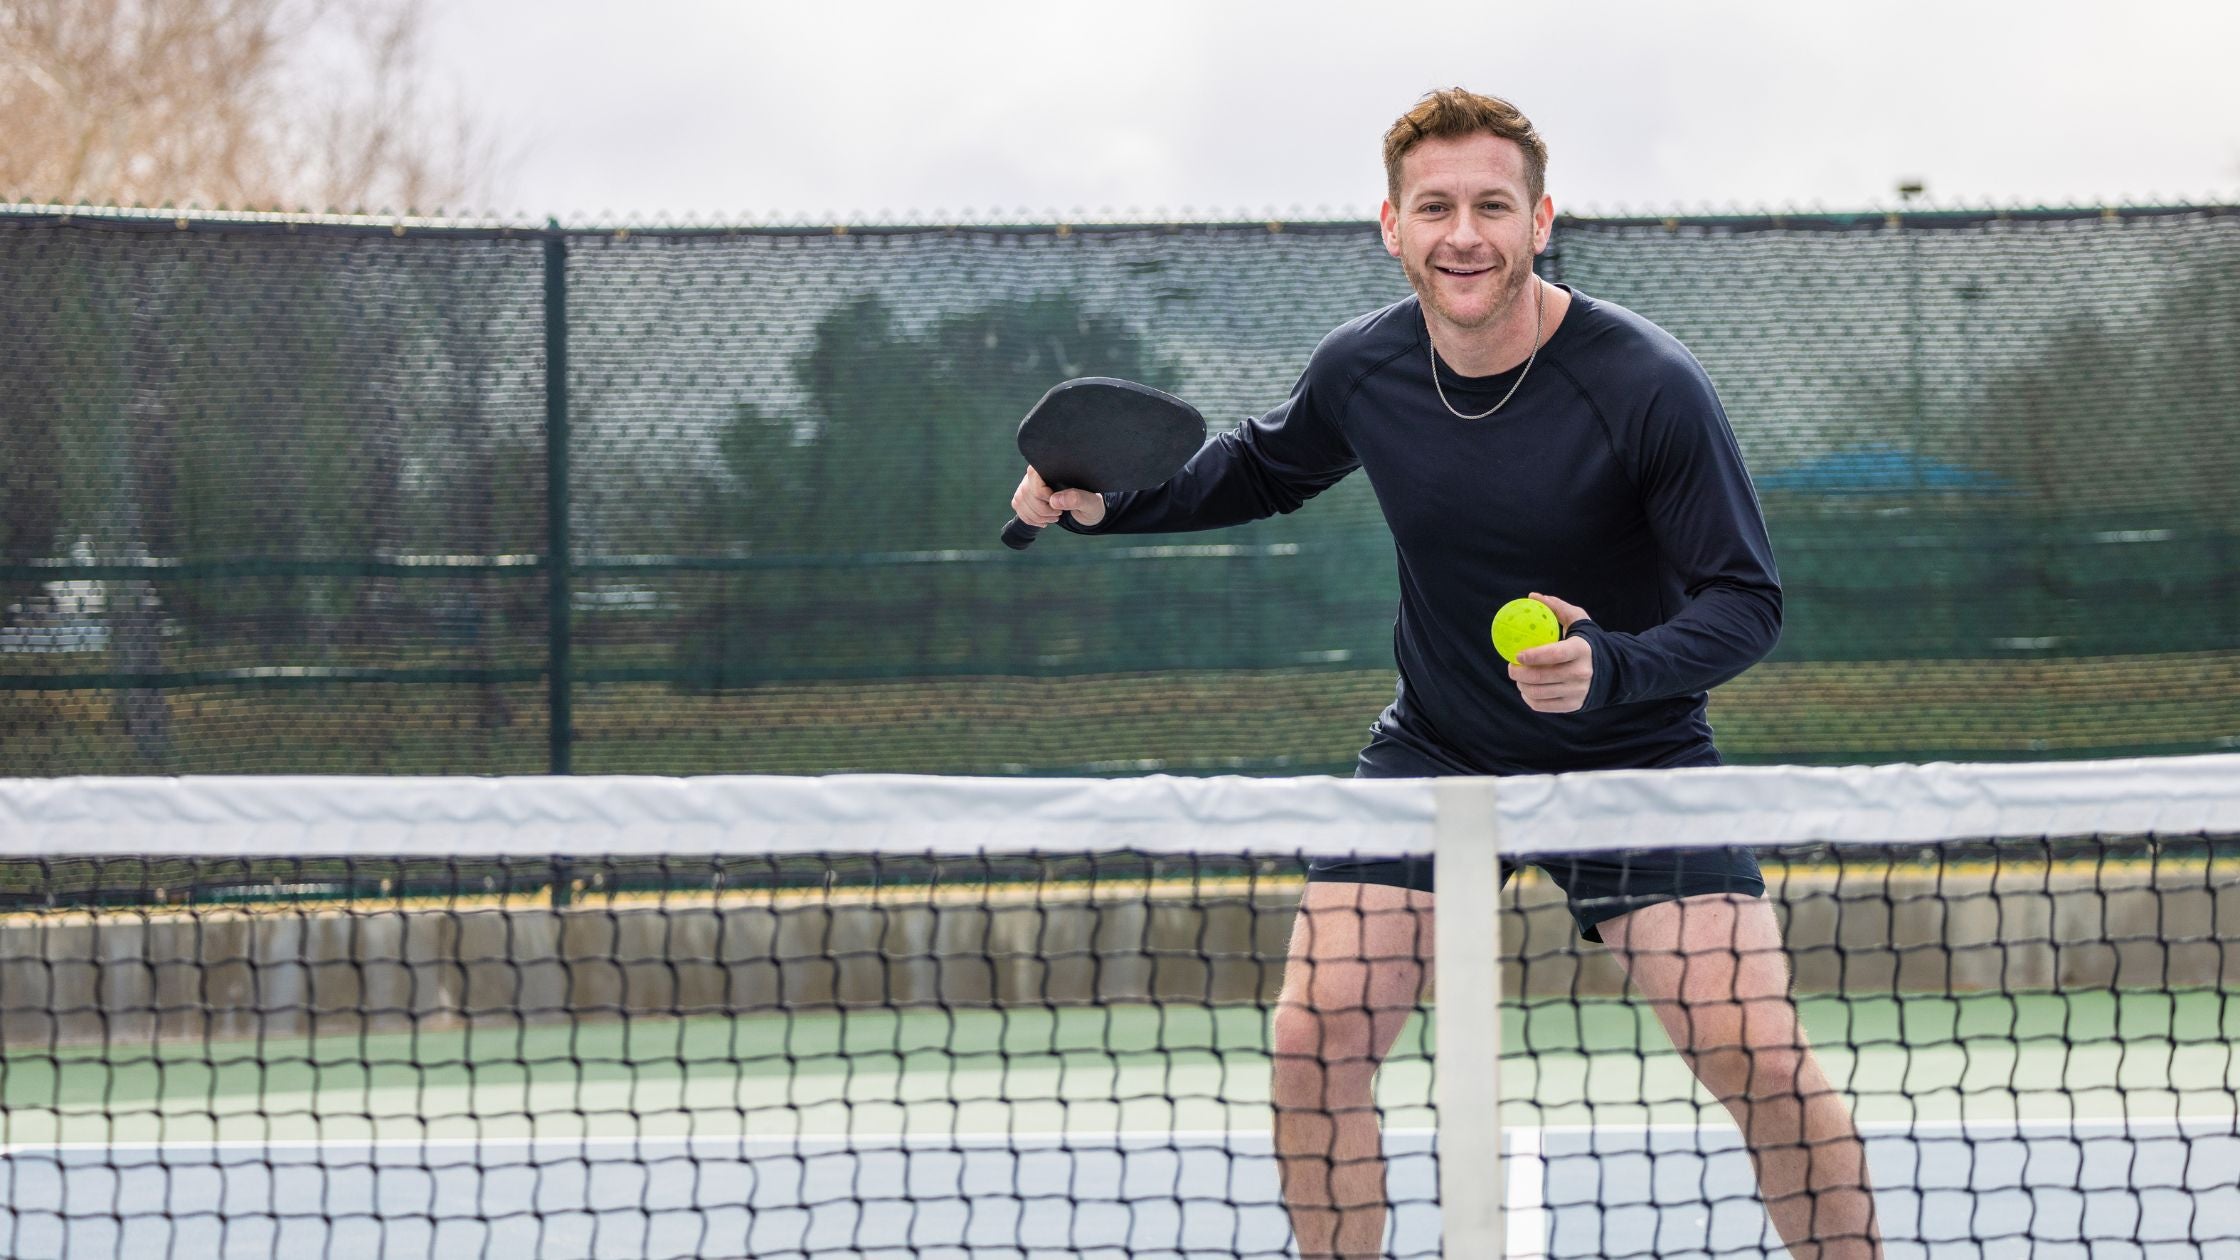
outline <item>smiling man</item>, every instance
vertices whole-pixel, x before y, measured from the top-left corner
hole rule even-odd
[[[1498,775],[1717,764],[1706,693],[1763,658],[1777,639],[1782,602],[1770,545],[1742,458],[1708,376],[1681,343],[1639,315],[1534,274],[1555,218],[1544,184],[1547,149],[1530,121],[1508,102],[1454,88],[1429,94],[1387,131],[1382,235],[1415,295],[1339,327],[1322,341],[1286,403],[1211,442],[1164,487],[1136,493],[1053,492],[1030,468],[1011,503],[1020,520],[1093,533],[1205,530],[1289,512],[1357,468],[1366,471],[1396,541],[1401,597],[1394,638],[1400,683],[1358,759],[1359,777]],[[1648,851],[1541,863],[1567,895],[1579,932],[1610,947],[1696,1074],[1742,1128],[1772,1220],[1797,1257],[1852,1260],[1881,1254],[1862,1149],[1847,1106],[1815,1061],[1788,995],[1788,957],[1755,860],[1746,850]],[[1311,867],[1273,1030],[1275,1127],[1283,1190],[1304,1257],[1381,1255],[1387,1208],[1373,1077],[1419,997],[1434,941],[1431,862],[1370,856]],[[1504,664],[1488,642],[1493,610],[1529,591],[1556,611],[1565,637]]]

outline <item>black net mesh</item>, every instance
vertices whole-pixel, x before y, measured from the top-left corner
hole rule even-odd
[[[1370,224],[550,232],[15,215],[0,224],[0,739],[18,772],[436,771],[1343,771],[1390,689],[1391,542],[1359,477],[1291,517],[1214,535],[1056,540],[1018,557],[994,544],[1019,467],[1011,430],[1049,383],[1078,374],[1125,375],[1179,392],[1221,426],[1276,403],[1327,330],[1406,291]],[[1561,222],[1544,272],[1658,320],[1697,352],[1720,389],[1759,485],[1788,590],[1788,625],[1775,658],[1718,693],[1712,716],[1734,761],[1822,761],[2175,752],[2231,746],[2240,694],[2240,215],[2200,210]],[[565,380],[548,390],[546,346],[566,345]]]
[[[1435,1072],[1489,1067],[1435,1061],[1428,927],[1385,890],[1354,885],[1295,930],[1301,861],[1284,853],[910,855],[898,819],[896,853],[518,858],[61,858],[0,860],[0,1248],[16,1256],[387,1256],[1188,1257],[1292,1255],[1293,1207],[1335,1201],[1384,1230],[1391,1256],[1440,1255]],[[1683,958],[1636,949],[1632,967],[1794,977],[1785,987],[1659,1002],[1578,932],[1559,892],[1540,871],[1519,879],[1504,966],[1502,1074],[1509,1240],[1529,1256],[1786,1255],[1738,1119],[1767,1160],[1822,1169],[1784,1208],[1822,1202],[1822,1241],[1841,1242],[1838,1164],[1864,1149],[1888,1255],[2211,1257],[2240,1248],[2232,978],[2240,964],[2240,843],[2230,836],[2169,834],[1783,849],[1764,855],[1787,946],[1721,942]],[[1750,1072],[1712,1062],[1699,1083],[1672,1039],[1739,1042],[1750,1021]],[[1854,1114],[1863,1148],[1830,1123],[1799,1129],[1803,1096]],[[1440,962],[1441,986],[1485,992],[1491,960]],[[1768,1082],[1808,1044],[1822,1077]]]

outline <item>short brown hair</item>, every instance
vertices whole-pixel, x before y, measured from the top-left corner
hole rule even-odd
[[[1536,204],[1543,193],[1548,149],[1530,120],[1513,103],[1458,87],[1431,91],[1386,131],[1383,144],[1389,199],[1399,201],[1402,159],[1422,140],[1456,139],[1478,134],[1489,134],[1512,141],[1523,151],[1528,196]]]

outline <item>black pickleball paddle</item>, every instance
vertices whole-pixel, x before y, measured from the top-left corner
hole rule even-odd
[[[1079,489],[1101,492],[1153,488],[1170,479],[1205,442],[1205,421],[1193,406],[1159,389],[1115,378],[1086,377],[1065,381],[1047,392],[1020,424],[1017,441],[1020,453],[1053,489]],[[1025,550],[1042,531],[1015,518],[1003,529],[1003,543],[1014,550]]]

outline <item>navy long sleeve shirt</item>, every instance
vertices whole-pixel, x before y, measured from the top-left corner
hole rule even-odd
[[[1352,321],[1326,336],[1284,404],[1206,444],[1179,474],[1155,490],[1108,495],[1105,521],[1083,533],[1213,530],[1291,511],[1358,468],[1366,471],[1396,542],[1400,596],[1394,639],[1400,685],[1372,732],[1462,772],[1502,774],[1690,764],[1713,756],[1706,692],[1762,659],[1778,638],[1782,594],[1762,515],[1727,418],[1703,369],[1677,340],[1637,314],[1572,290],[1572,305],[1505,406],[1486,420],[1458,420],[1435,396],[1424,318],[1414,297]],[[1573,628],[1593,646],[1593,681],[1581,711],[1551,716],[1527,708],[1490,641],[1490,620],[1500,604],[1537,590],[1585,607],[1593,621]],[[1463,379],[1442,364],[1440,382],[1457,411],[1481,413],[1517,383],[1517,372]]]

